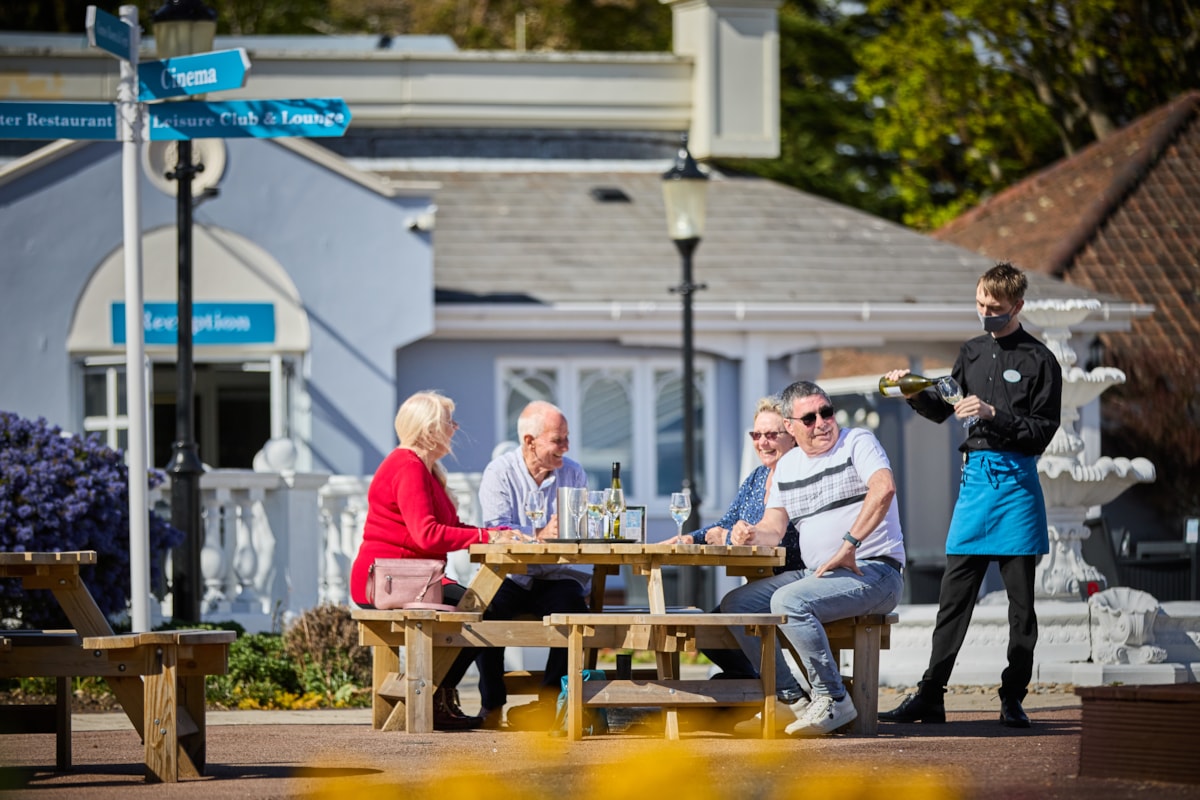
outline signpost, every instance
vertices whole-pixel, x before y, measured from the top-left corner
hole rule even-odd
[[[132,27],[123,20],[94,6],[87,6],[86,28],[89,45],[104,50],[119,59],[132,62],[135,50]]]
[[[341,98],[314,98],[294,100],[258,100],[211,102],[188,101],[149,106],[147,139],[153,141],[210,138],[334,137],[343,135],[350,121],[349,109]]]
[[[241,88],[245,84],[246,76],[250,68],[250,61],[244,49],[239,48],[140,63],[138,68],[139,86],[139,100],[143,102],[181,96]]]
[[[0,138],[37,140],[48,139],[104,140],[114,141],[118,139],[116,106],[112,103],[90,102],[0,102]]]

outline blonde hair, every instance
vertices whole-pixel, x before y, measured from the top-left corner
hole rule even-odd
[[[780,399],[778,395],[772,395],[760,398],[757,402],[755,411],[753,417],[756,418],[760,414],[767,411],[773,412],[782,417],[784,416]]]
[[[433,389],[414,393],[402,403],[395,418],[394,426],[401,448],[431,452],[442,446],[450,448],[444,431],[450,425],[455,407],[454,401]],[[439,461],[431,465],[431,471],[442,485],[446,486],[446,474]]]

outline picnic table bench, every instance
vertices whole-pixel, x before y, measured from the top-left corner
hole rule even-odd
[[[8,644],[0,645],[0,677],[52,677],[58,679],[60,692],[66,692],[68,679],[81,676],[103,676],[144,744],[146,778],[164,782],[202,776],[206,761],[205,676],[227,672],[229,644],[237,637],[233,631],[183,630],[115,634],[79,575],[80,566],[95,563],[94,551],[43,553],[0,553],[0,577],[19,578],[25,588],[51,590],[75,630],[69,631],[3,632]],[[67,706],[65,701],[55,703],[54,731],[58,737],[56,765],[63,770],[70,764],[70,734],[69,709],[60,724],[59,716]],[[46,712],[34,712],[34,722],[46,728]]]

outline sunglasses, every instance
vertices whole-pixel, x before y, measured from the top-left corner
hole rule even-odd
[[[818,418],[818,413],[822,420],[827,420],[834,416],[835,410],[831,405],[824,405],[816,412],[811,412],[799,417],[786,417],[786,419],[800,422],[806,427],[812,427]]]
[[[758,442],[761,438],[765,438],[769,442],[773,442],[777,440],[779,436],[784,435],[788,432],[784,431],[772,431],[766,432],[750,431],[749,436],[753,442]]]

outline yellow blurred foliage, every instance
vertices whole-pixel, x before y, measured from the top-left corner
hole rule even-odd
[[[559,739],[554,746],[557,752],[513,754],[500,760],[493,770],[481,770],[478,762],[447,761],[439,765],[437,775],[398,781],[382,776],[379,783],[359,779],[334,779],[312,796],[313,800],[372,800],[405,796],[425,796],[445,800],[620,800],[673,800],[686,795],[686,800],[719,800],[741,796],[773,800],[916,800],[961,800],[962,795],[953,779],[926,768],[871,765],[854,766],[839,762],[816,762],[805,753],[784,750],[718,759],[697,752],[694,743],[654,743],[628,754],[607,758],[601,763],[568,763],[561,748],[572,746]],[[520,772],[521,780],[512,780],[513,770]]]

